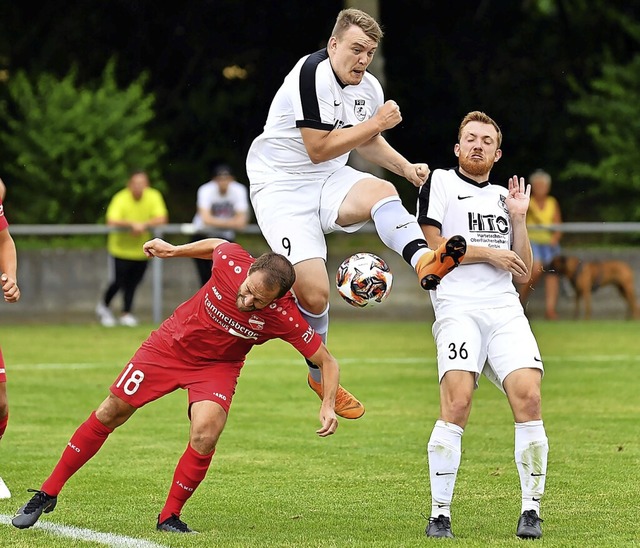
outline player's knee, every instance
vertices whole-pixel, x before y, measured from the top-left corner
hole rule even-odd
[[[394,184],[389,181],[380,179],[378,181],[378,191],[387,196],[391,196],[398,195],[398,191]]]
[[[530,421],[539,418],[541,411],[541,395],[538,390],[532,389],[526,393],[522,399],[522,408]]]
[[[319,315],[324,313],[327,308],[329,301],[329,291],[322,288],[318,288],[312,291],[307,291],[303,297],[299,297],[299,302],[304,310],[312,314]]]
[[[190,437],[190,445],[195,451],[203,455],[213,452],[217,444],[220,433],[210,429],[197,429],[199,430],[192,431]]]
[[[355,209],[359,211],[364,208],[371,208],[383,200],[394,197],[399,199],[399,195],[397,189],[391,182],[374,177],[360,180],[356,186],[352,189],[348,195],[348,199],[344,201],[348,204],[347,209]],[[340,210],[343,211],[344,203]],[[355,202],[358,206],[353,206]]]
[[[445,421],[460,425],[465,425],[468,419],[470,413],[472,400],[470,395],[464,394],[459,394],[450,398],[445,402],[442,403],[442,414]]]
[[[114,429],[126,422],[135,411],[135,408],[111,393],[102,403],[95,412],[96,417],[101,423],[109,428]]]
[[[397,189],[391,182],[380,179],[375,179],[370,188],[367,189],[367,195],[373,207],[377,202],[386,198],[395,197],[399,197]]]
[[[541,392],[534,387],[520,391],[515,398],[511,398],[511,404],[516,422],[525,422],[539,419],[541,415]]]

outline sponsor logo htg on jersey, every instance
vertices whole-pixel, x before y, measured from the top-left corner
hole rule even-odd
[[[509,232],[509,220],[503,216],[491,214],[485,214],[470,212],[468,212],[468,224],[470,232],[489,232],[493,233],[497,232],[504,235]]]

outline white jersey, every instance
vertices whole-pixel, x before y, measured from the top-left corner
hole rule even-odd
[[[247,171],[252,181],[268,179],[278,173],[298,175],[330,174],[347,164],[349,153],[318,164],[312,163],[303,142],[300,128],[305,127],[329,131],[333,129],[354,126],[370,118],[384,102],[382,87],[373,75],[366,72],[362,81],[356,85],[344,85],[339,81],[330,64],[328,53],[325,49],[301,58],[285,79],[272,101],[263,131],[252,143],[247,158]]]
[[[237,181],[231,181],[226,191],[223,195],[217,182],[212,180],[200,186],[197,192],[197,210],[204,209],[209,211],[212,216],[223,218],[231,218],[240,212],[247,212],[249,208],[248,194],[248,190],[246,186]],[[205,225],[197,211],[192,222],[197,231],[205,231],[212,228]]]
[[[437,226],[445,238],[458,234],[464,236],[468,245],[510,250],[512,245],[512,228],[505,200],[508,193],[506,188],[485,182],[478,183],[460,173],[457,169],[435,169],[426,183],[420,188],[417,215],[419,224]],[[467,264],[463,261],[460,266],[445,276],[437,288],[430,292],[435,314],[451,306],[461,310],[494,308],[515,305],[520,306],[519,298],[510,273],[486,263]]]

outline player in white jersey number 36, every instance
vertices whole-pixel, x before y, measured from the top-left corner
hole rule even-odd
[[[451,528],[451,505],[456,478],[461,459],[461,438],[469,417],[473,393],[482,372],[506,394],[515,420],[515,460],[521,483],[522,508],[516,531],[519,538],[541,538],[540,500],[544,492],[547,465],[548,443],[541,415],[541,383],[543,367],[539,349],[512,282],[527,283],[531,274],[532,256],[526,225],[526,214],[529,204],[530,187],[525,188],[524,179],[513,176],[509,181],[508,189],[490,183],[488,179],[494,163],[500,159],[502,134],[496,123],[483,112],[473,111],[462,120],[454,152],[458,159],[458,167],[450,170],[436,169],[419,192],[418,220],[430,245],[436,245],[450,234],[462,234],[469,244],[463,265],[447,276],[431,294],[436,320],[432,327],[436,345],[440,388],[441,414],[433,429],[428,445],[428,454],[432,501],[431,517],[426,532],[429,537],[454,537]]]

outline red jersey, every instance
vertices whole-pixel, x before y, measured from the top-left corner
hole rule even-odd
[[[141,346],[173,356],[181,361],[196,365],[205,365],[217,362],[244,362],[246,356],[253,346],[262,344],[271,339],[279,338],[288,342],[307,358],[314,354],[321,345],[321,338],[302,317],[290,292],[263,309],[249,312],[239,311],[236,305],[237,293],[255,259],[239,245],[234,243],[223,243],[213,251],[213,265],[211,278],[194,296],[179,306],[169,318],[157,328]]]
[[[1,198],[0,201],[0,231],[5,229],[9,226],[5,216],[4,213],[4,209]]]

